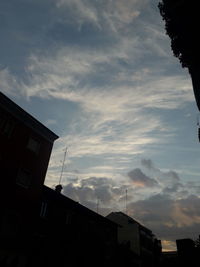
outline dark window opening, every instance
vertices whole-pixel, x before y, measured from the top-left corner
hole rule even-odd
[[[20,169],[17,176],[16,183],[21,186],[25,188],[29,188],[31,183],[31,176],[30,172],[24,169]]]
[[[43,201],[41,205],[40,216],[41,218],[45,218],[47,213],[47,203]]]
[[[14,121],[13,121],[9,118],[6,116],[0,115],[0,132],[5,135],[9,137],[10,137],[14,129],[15,124]]]
[[[36,154],[38,154],[40,149],[40,143],[36,140],[31,137],[30,137],[28,141],[27,148]]]
[[[6,120],[5,115],[4,117],[1,113],[0,116],[0,131],[1,129],[1,132],[4,127]]]
[[[71,218],[72,220],[71,215],[70,213],[66,213],[66,217],[65,222],[66,224],[70,224],[71,222]]]

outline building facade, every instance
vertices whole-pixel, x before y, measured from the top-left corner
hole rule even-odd
[[[44,266],[45,264],[48,266],[68,266],[66,267],[86,266],[109,267],[116,266],[115,261],[117,245],[117,225],[106,218],[98,214],[56,191],[45,186],[43,186],[43,191],[42,196],[40,213],[38,217],[35,247],[33,248],[34,254],[31,266]]]
[[[0,237],[1,241],[0,248],[0,260],[10,263],[17,261],[15,254],[26,253],[22,250],[27,249],[27,239],[31,240],[36,217],[40,204],[39,202],[41,197],[43,185],[53,144],[53,142],[59,137],[51,131],[25,111],[0,92],[0,175],[1,179],[0,196]],[[10,258],[6,259],[8,254]]]
[[[108,267],[116,266],[115,261],[117,242],[117,225],[109,220],[61,194],[59,190],[55,191],[43,185],[52,148],[54,141],[59,137],[48,129],[38,121],[8,98],[4,94],[0,93],[0,173],[1,177],[0,198],[0,267],[26,267],[61,266],[65,267],[86,266]]]
[[[44,182],[52,147],[58,136],[51,131],[0,92],[0,173],[1,177],[0,198],[0,267],[41,267],[45,266],[52,267],[77,267],[81,266],[96,267],[132,266],[137,267],[156,266],[156,260],[160,250],[159,243],[150,230],[140,224],[130,217],[120,212],[114,212],[110,214],[106,218],[98,214],[61,194],[61,185],[56,186],[56,190],[44,186]]]
[[[129,216],[121,212],[112,212],[106,217],[119,225],[118,230],[118,243],[123,246],[127,246],[133,254],[132,257],[136,260],[133,260],[135,266],[140,266],[144,267],[149,266],[158,266],[160,261],[161,251],[162,250],[161,246],[161,242],[153,235],[152,231],[145,227],[135,220]]]
[[[188,266],[192,266],[196,267],[199,266],[199,257],[200,259],[199,253],[199,249],[195,247],[195,243],[192,239],[188,238],[183,238],[185,239],[177,239],[176,242],[178,258],[178,266],[184,267]]]

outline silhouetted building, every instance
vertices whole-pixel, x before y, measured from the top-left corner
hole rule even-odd
[[[118,227],[118,241],[121,246],[125,246],[129,248],[132,253],[134,253],[133,258],[136,259],[132,262],[137,266],[158,266],[159,264],[162,249],[160,240],[157,240],[153,234],[152,231],[145,227],[135,220],[127,215],[121,212],[112,212],[106,217],[122,227]]]
[[[106,218],[98,214],[67,197],[43,185],[43,192],[41,202],[40,216],[37,225],[38,227],[36,240],[33,255],[38,255],[37,257],[33,256],[33,266],[53,266],[93,266],[106,267],[114,266],[117,246],[117,225]]]
[[[62,186],[57,184],[55,191],[43,185],[53,144],[58,137],[51,131],[0,92],[0,173],[1,177],[0,198],[0,267],[12,266],[19,267],[75,267],[84,266],[91,267],[138,266],[142,267],[157,266],[162,244],[154,236],[151,231],[123,213],[112,213],[106,218],[96,213],[61,194]]]
[[[23,249],[27,249],[32,237],[35,221],[39,206],[39,202],[51,152],[53,143],[58,137],[51,131],[3,94],[0,92],[0,174],[1,178],[0,195],[0,241],[0,260],[4,261],[10,264],[16,261],[15,254],[25,253]],[[6,259],[7,252],[11,257]]]
[[[177,249],[178,255],[178,259],[179,265],[180,267],[189,266],[196,267],[194,266],[199,266],[199,260],[197,265],[196,251],[195,248],[195,244],[193,240],[189,238],[184,238],[186,239],[180,239],[176,240]]]
[[[161,257],[161,262],[160,266],[163,267],[178,267],[178,258],[177,251],[164,251],[166,252],[162,252]]]

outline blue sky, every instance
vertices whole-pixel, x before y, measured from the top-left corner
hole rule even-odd
[[[150,228],[162,240],[164,249],[174,249],[174,239],[188,237],[197,238],[200,224],[200,198],[199,165],[200,157],[196,121],[198,113],[192,90],[191,79],[186,69],[182,69],[177,59],[173,57],[170,47],[170,41],[164,30],[164,24],[157,8],[158,1],[147,0],[0,0],[0,29],[1,33],[0,54],[0,90],[53,131],[60,136],[53,149],[46,180],[48,186],[53,187],[59,182],[64,151],[68,148],[62,180],[64,187],[63,193],[95,211],[99,198],[99,212],[105,216],[111,211],[125,210],[125,193],[128,189],[128,214]]]

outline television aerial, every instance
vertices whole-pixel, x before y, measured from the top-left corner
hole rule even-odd
[[[61,193],[61,192],[63,188],[61,184],[63,174],[65,162],[67,151],[67,146],[66,149],[65,149],[63,158],[61,172],[58,185],[55,186],[55,191],[59,193]]]

